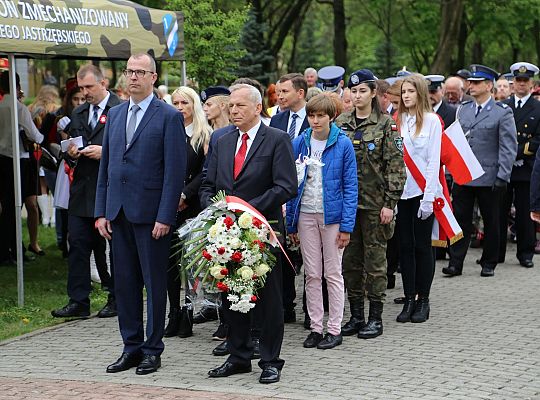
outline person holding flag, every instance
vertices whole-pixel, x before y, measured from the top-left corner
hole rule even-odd
[[[400,262],[405,298],[403,309],[397,318],[397,322],[424,322],[430,317],[429,296],[434,274],[434,257],[432,249],[432,231],[434,220],[434,207],[440,211],[446,201],[437,195],[442,192],[439,176],[442,134],[443,130],[439,117],[433,112],[429,100],[428,87],[423,75],[411,74],[403,79],[397,120],[403,141],[404,155],[407,176],[403,192],[398,203],[397,223],[400,240]],[[414,300],[418,294],[418,301]]]

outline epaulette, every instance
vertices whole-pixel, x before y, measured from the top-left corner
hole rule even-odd
[[[508,108],[509,106],[505,103],[504,103],[497,101],[496,104],[504,109]]]
[[[461,101],[461,105],[464,105],[469,104],[473,102],[473,100],[466,100],[462,102]]]

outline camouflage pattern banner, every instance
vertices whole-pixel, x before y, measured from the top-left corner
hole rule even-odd
[[[157,60],[184,60],[183,15],[179,12],[150,9],[126,0],[79,0],[68,1],[50,0],[0,0],[0,53],[31,54],[61,57],[119,59],[128,59],[131,54],[143,52],[152,54]]]

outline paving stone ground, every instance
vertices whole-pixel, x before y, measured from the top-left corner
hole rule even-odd
[[[431,298],[431,313],[429,321],[423,324],[400,324],[394,321],[402,306],[393,304],[392,299],[402,294],[400,278],[396,289],[388,291],[388,298],[383,315],[384,335],[373,340],[361,340],[354,337],[344,338],[343,345],[331,350],[303,349],[302,342],[308,333],[303,328],[299,317],[297,324],[287,324],[282,354],[286,362],[280,383],[271,385],[258,384],[259,371],[255,362],[253,372],[220,379],[207,378],[207,371],[222,363],[225,359],[212,356],[211,351],[216,344],[209,338],[217,325],[210,323],[194,326],[194,336],[186,339],[168,338],[162,360],[163,367],[156,374],[137,376],[132,370],[116,374],[106,374],[105,367],[120,355],[122,348],[116,319],[91,319],[69,323],[0,343],[0,399],[256,399],[278,398],[285,399],[464,399],[515,400],[540,399],[540,265],[530,269],[520,267],[514,257],[515,246],[510,246],[506,264],[498,265],[495,278],[481,278],[475,261],[481,253],[474,249],[470,249],[463,277],[446,278],[439,272],[446,263],[438,262]]]

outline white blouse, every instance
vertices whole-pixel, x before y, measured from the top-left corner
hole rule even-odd
[[[408,199],[419,196],[423,194],[423,200],[433,201],[440,185],[439,178],[442,131],[442,126],[439,117],[434,113],[424,113],[423,125],[419,134],[415,137],[416,127],[416,115],[403,114],[401,120],[401,134],[405,146],[409,154],[422,173],[426,181],[426,186],[423,193],[411,174],[410,170],[406,166],[406,180],[401,199]]]

